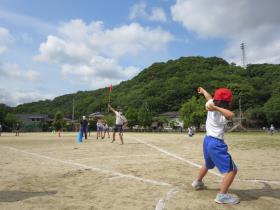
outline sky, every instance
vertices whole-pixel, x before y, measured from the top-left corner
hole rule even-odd
[[[29,102],[53,98],[60,95],[107,87],[111,84],[115,85],[132,78],[155,62],[164,62],[184,56],[217,56],[240,65],[241,61],[240,43],[244,42],[246,46],[246,59],[248,63],[280,63],[280,14],[278,10],[280,6],[280,1],[275,0],[159,0],[39,0],[0,0],[0,102],[12,106]]]

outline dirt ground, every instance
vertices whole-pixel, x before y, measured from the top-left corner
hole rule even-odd
[[[125,145],[120,145],[118,141],[110,144],[110,139],[96,140],[93,132],[89,139],[78,145],[76,141],[76,133],[63,133],[61,139],[51,133],[23,133],[18,137],[10,133],[4,133],[0,138],[0,209],[37,209],[63,209],[67,210],[78,209],[105,209],[124,210],[153,209],[160,210],[165,209],[169,210],[230,209],[244,209],[248,210],[279,209],[280,203],[280,134],[270,135],[266,133],[235,133],[226,135],[226,141],[229,146],[229,150],[239,169],[237,177],[229,191],[240,198],[241,203],[237,205],[219,205],[213,201],[218,191],[222,179],[218,171],[214,169],[205,179],[207,190],[195,191],[190,187],[197,174],[199,166],[203,164],[202,145],[204,134],[197,134],[191,138],[185,133],[124,133]]]

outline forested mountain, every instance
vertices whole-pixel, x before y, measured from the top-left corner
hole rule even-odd
[[[273,123],[279,126],[280,122],[280,65],[264,64],[259,64],[249,65],[246,69],[230,64],[221,58],[213,57],[206,58],[202,57],[183,57],[176,60],[170,60],[165,63],[155,63],[142,71],[131,80],[125,81],[113,87],[113,91],[111,94],[112,107],[120,106],[126,111],[130,108],[138,110],[145,108],[154,116],[160,113],[171,111],[178,111],[182,106],[186,102],[194,96],[199,97],[196,91],[198,86],[202,86],[212,94],[217,87],[227,87],[233,90],[234,96],[234,109],[238,110],[238,100],[241,98],[242,109],[246,117],[258,125],[263,125],[269,123]],[[57,97],[55,99],[23,104],[13,108],[13,113],[41,113],[53,116],[57,111],[61,111],[65,117],[71,117],[72,111],[72,105],[73,97],[75,100],[75,115],[78,116],[94,112],[107,110],[108,96],[109,92],[108,87],[92,91],[81,91],[74,94],[70,94]]]

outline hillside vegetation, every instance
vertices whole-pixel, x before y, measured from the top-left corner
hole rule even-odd
[[[179,111],[183,104],[189,101],[193,96],[200,97],[196,92],[198,86],[202,86],[212,94],[217,87],[227,87],[233,90],[234,96],[234,109],[238,111],[238,100],[241,98],[242,109],[249,125],[256,126],[266,125],[272,123],[276,126],[280,126],[280,65],[264,64],[258,64],[250,65],[246,69],[230,64],[221,58],[213,57],[206,58],[202,57],[183,57],[176,60],[171,60],[167,62],[155,63],[142,71],[136,76],[130,80],[121,83],[113,87],[113,91],[111,95],[112,107],[120,106],[126,111],[147,110],[151,116],[156,116],[161,113],[169,111]],[[72,100],[75,99],[75,115],[79,116],[99,111],[103,112],[107,112],[108,94],[108,87],[92,91],[80,91],[74,94],[70,94],[57,97],[54,99],[23,104],[11,109],[13,113],[41,113],[53,116],[58,110],[66,117],[71,118],[72,112]],[[4,107],[6,110],[11,108]]]

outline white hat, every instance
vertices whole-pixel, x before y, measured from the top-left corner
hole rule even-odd
[[[81,117],[83,118],[84,121],[86,118],[86,116]]]

